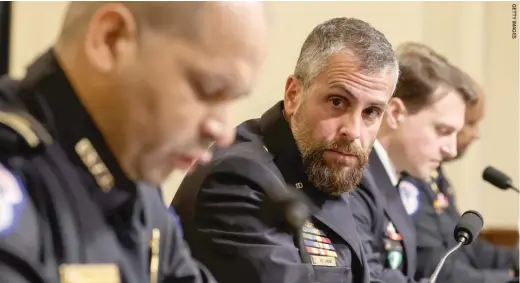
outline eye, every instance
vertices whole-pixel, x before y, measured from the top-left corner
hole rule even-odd
[[[364,114],[368,116],[371,119],[379,118],[383,112],[380,108],[376,107],[370,107],[364,110]]]
[[[442,136],[446,136],[451,135],[454,131],[454,129],[450,127],[444,126],[440,125],[442,126],[436,126],[436,130],[438,134],[438,135]]]
[[[337,108],[343,107],[345,106],[345,102],[343,98],[337,97],[331,97],[329,100],[332,104],[334,107],[339,107]]]

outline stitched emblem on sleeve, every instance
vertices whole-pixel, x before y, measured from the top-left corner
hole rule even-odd
[[[20,219],[25,203],[25,191],[21,184],[21,181],[16,177],[0,163],[0,236],[10,234]]]

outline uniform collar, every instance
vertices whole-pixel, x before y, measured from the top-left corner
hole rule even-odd
[[[396,171],[390,158],[386,150],[385,149],[378,140],[375,140],[374,144],[373,145],[373,149],[377,155],[385,170],[393,186],[396,187],[399,181],[399,177],[396,175]]]
[[[31,114],[41,121],[54,138],[65,151],[70,160],[86,175],[94,181],[93,190],[94,196],[105,210],[111,211],[120,205],[127,202],[135,197],[136,187],[134,183],[128,179],[122,171],[92,119],[78,98],[52,50],[51,49],[35,61],[28,69],[27,74],[21,84],[21,98]]]
[[[263,114],[260,120],[260,129],[264,136],[264,142],[269,152],[273,155],[276,160],[281,158],[293,165],[303,168],[301,154],[296,144],[289,124],[283,114],[283,101],[280,101]]]

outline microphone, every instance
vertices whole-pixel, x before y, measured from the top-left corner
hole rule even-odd
[[[484,169],[482,176],[483,179],[489,183],[500,189],[505,190],[512,189],[518,193],[520,191],[513,184],[511,178],[499,170],[493,167],[493,166],[489,166]]]
[[[453,253],[457,250],[463,245],[468,245],[472,243],[478,236],[483,226],[483,217],[477,212],[472,210],[468,210],[462,214],[454,230],[454,237],[457,242],[457,245],[448,251],[441,259],[435,270],[431,276],[428,282],[431,283],[435,283],[440,272],[447,258]]]

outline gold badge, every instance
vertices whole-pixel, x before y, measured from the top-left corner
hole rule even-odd
[[[60,283],[120,283],[121,281],[118,267],[114,264],[62,264],[59,269],[60,279]]]
[[[76,143],[75,148],[76,152],[95,179],[97,183],[104,192],[110,191],[114,185],[114,178],[105,164],[101,159],[99,155],[92,144],[86,137]]]
[[[336,264],[336,260],[334,257],[322,256],[315,255],[311,255],[311,261],[312,265],[323,266],[334,267],[338,264]]]
[[[436,183],[432,181],[430,183],[431,190],[435,193],[438,193],[439,192],[439,188],[437,184],[438,183]]]
[[[160,231],[158,228],[154,228],[152,232],[152,238],[150,241],[151,258],[150,261],[150,283],[157,283],[158,281],[159,258],[160,240]]]

